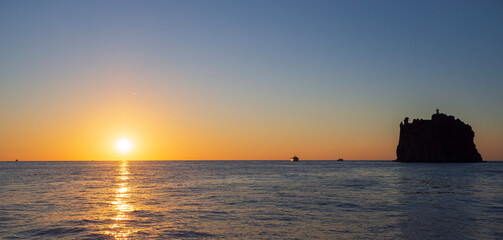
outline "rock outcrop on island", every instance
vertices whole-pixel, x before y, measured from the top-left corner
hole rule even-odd
[[[437,113],[432,115],[432,120],[414,119],[411,124],[408,117],[404,119],[404,122],[400,124],[400,131],[399,142],[397,148],[397,157],[396,161],[403,162],[481,162],[482,158],[476,148],[474,141],[474,133],[470,125],[466,124],[452,116],[440,113],[437,108]]]

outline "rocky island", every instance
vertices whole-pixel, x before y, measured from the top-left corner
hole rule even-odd
[[[474,141],[474,133],[470,125],[466,124],[460,120],[442,113],[437,109],[436,114],[432,114],[432,120],[414,119],[411,124],[408,117],[405,118],[403,123],[400,123],[400,134],[397,149],[397,157],[396,161],[403,162],[481,162],[482,158],[476,148]]]

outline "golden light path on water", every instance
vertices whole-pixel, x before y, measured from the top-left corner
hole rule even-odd
[[[130,202],[131,195],[130,188],[128,184],[129,176],[129,166],[127,161],[123,161],[120,166],[119,171],[117,178],[117,182],[115,190],[115,199],[111,202],[117,215],[111,219],[114,221],[114,222],[105,233],[108,235],[112,236],[116,239],[129,239],[129,237],[132,233],[136,232],[132,227],[127,224],[129,220],[129,214],[135,210],[134,206]]]

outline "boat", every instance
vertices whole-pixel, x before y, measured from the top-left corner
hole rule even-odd
[[[345,161],[341,158],[336,161]]]
[[[299,161],[299,158],[296,156],[292,156],[294,157],[290,158],[290,161],[295,162]]]

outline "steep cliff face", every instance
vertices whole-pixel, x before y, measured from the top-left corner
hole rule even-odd
[[[400,125],[400,133],[399,142],[397,148],[397,161],[404,162],[481,162],[482,158],[476,148],[474,141],[474,133],[470,125],[464,123],[460,120],[453,117],[438,112],[432,115],[432,120],[423,120],[416,119],[410,124],[407,117]]]

